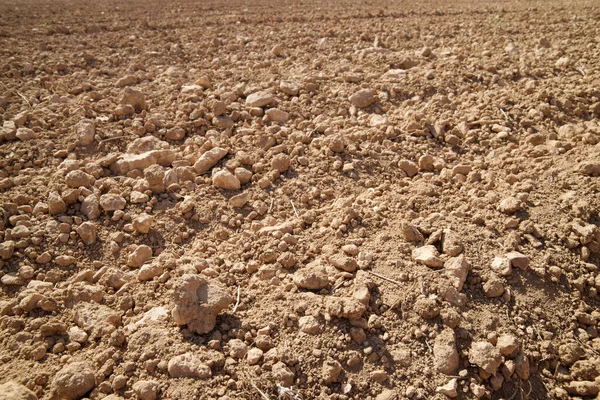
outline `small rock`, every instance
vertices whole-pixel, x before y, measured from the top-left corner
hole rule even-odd
[[[82,240],[86,245],[90,245],[96,242],[97,234],[96,226],[91,222],[83,222],[76,230]]]
[[[508,258],[496,256],[493,261],[491,265],[491,269],[496,273],[501,276],[509,276],[512,272],[512,267],[511,263]]]
[[[519,347],[519,341],[514,335],[504,334],[499,336],[497,341],[496,346],[502,355],[507,357],[514,356]]]
[[[288,82],[282,81],[279,87],[282,92],[291,96],[295,96],[299,93],[299,89],[300,90],[298,85],[292,82]]]
[[[421,247],[420,247],[413,250],[412,255],[413,260],[420,263],[432,268],[438,268],[442,267],[444,263],[438,256],[438,252],[434,245],[426,245]]]
[[[48,205],[49,213],[54,215],[57,214],[61,214],[66,212],[67,210],[67,206],[66,204],[58,194],[58,193],[54,192],[50,192],[50,193],[48,197]]]
[[[138,396],[139,400],[156,400],[158,393],[159,383],[155,381],[139,381],[134,384],[132,388],[135,394]]]
[[[80,209],[81,213],[86,216],[90,220],[96,219],[101,213],[100,208],[100,204],[98,199],[95,194],[91,194],[82,201]]]
[[[273,169],[278,171],[281,173],[283,173],[287,171],[290,165],[291,161],[289,156],[285,154],[281,153],[274,157],[271,164],[272,168]]]
[[[492,298],[501,296],[504,293],[505,289],[503,281],[495,275],[493,275],[483,284],[483,289],[486,296]]]
[[[420,243],[424,241],[424,238],[421,232],[413,225],[407,222],[402,222],[401,226],[404,239],[409,242],[416,243],[414,242]]]
[[[459,365],[459,355],[456,346],[456,339],[454,331],[448,328],[442,331],[435,339],[433,348],[434,360],[434,364],[438,372],[448,375],[454,375]]]
[[[337,361],[329,358],[323,362],[322,369],[322,377],[323,381],[327,384],[332,383],[338,381],[339,375],[341,374],[342,368],[341,364]]]
[[[4,259],[5,260],[9,259],[14,254],[15,246],[15,242],[11,240],[10,240],[0,243],[0,258]]]
[[[463,254],[459,255],[461,256],[449,258],[444,264],[446,275],[456,290],[460,292],[462,289],[469,271],[469,265]]]
[[[578,343],[570,342],[572,343],[567,343],[559,346],[558,351],[559,356],[561,363],[567,366],[570,366],[580,359],[584,354],[582,347]]]
[[[108,193],[110,194],[105,194],[100,197],[99,203],[104,211],[110,211],[123,210],[126,205],[126,200],[121,196],[116,194],[112,194]]]
[[[313,335],[317,334],[321,332],[321,325],[316,318],[310,315],[308,315],[300,318],[298,322],[299,327],[300,331],[309,334]]]
[[[299,288],[314,290],[319,290],[328,286],[329,284],[328,276],[324,267],[317,262],[313,262],[298,270],[294,273],[293,280],[294,284]]]
[[[215,187],[227,190],[239,190],[241,186],[240,182],[232,173],[225,169],[217,172],[213,174],[212,179],[213,184]]]
[[[506,258],[510,261],[511,265],[518,268],[522,270],[526,270],[530,262],[529,258],[523,254],[519,252],[515,251],[506,254]]]
[[[16,137],[20,140],[23,141],[30,140],[36,138],[36,134],[32,129],[26,128],[18,128],[16,133]]]
[[[565,387],[565,389],[569,394],[581,396],[596,396],[600,391],[600,387],[597,381],[570,381]]]
[[[263,356],[263,352],[261,349],[257,348],[253,348],[248,351],[246,358],[248,364],[250,365],[254,365],[258,363],[262,358]]]
[[[146,105],[145,98],[142,92],[141,92],[128,87],[123,90],[119,103],[125,105],[129,105],[133,107],[138,113],[146,109]]]
[[[51,392],[54,396],[63,400],[75,400],[81,398],[95,387],[95,370],[90,362],[74,362],[64,366],[54,377],[51,384]]]
[[[378,394],[375,400],[398,400],[399,397],[397,392],[394,390],[389,389],[385,389],[379,394]]]
[[[78,122],[75,129],[80,143],[81,145],[85,146],[89,145],[94,142],[95,134],[96,134],[94,121],[87,119],[85,119]]]
[[[65,177],[67,186],[74,188],[85,187],[89,187],[95,182],[95,178],[91,175],[84,172],[80,170],[73,170],[68,173]]]
[[[162,275],[165,269],[159,264],[145,264],[147,265],[142,265],[139,271],[137,276],[138,280],[143,281],[147,281],[153,279],[154,277]]]
[[[0,400],[37,400],[38,398],[35,393],[30,390],[25,386],[18,383],[14,381],[8,381],[0,385]]]
[[[272,108],[265,111],[265,114],[269,120],[276,122],[285,122],[289,119],[289,115],[287,112],[280,110],[276,108]]]
[[[459,235],[455,232],[449,229],[444,229],[442,239],[442,249],[443,253],[448,255],[452,257],[458,256],[463,251],[463,247],[462,242]]]
[[[207,172],[213,167],[224,157],[229,153],[226,149],[216,147],[201,155],[197,160],[194,165],[194,169],[198,174],[202,174]]]
[[[56,257],[54,261],[56,264],[62,267],[67,267],[74,264],[76,261],[75,257],[66,255],[61,255],[57,257]]]
[[[370,89],[362,89],[350,96],[349,100],[355,107],[360,108],[364,108],[369,106],[373,104],[377,99],[375,90]]]
[[[192,353],[187,353],[171,358],[168,364],[168,369],[169,375],[173,378],[189,378],[206,379],[212,376],[211,368],[207,365],[199,358]]]
[[[128,256],[127,263],[128,266],[136,268],[141,266],[152,257],[153,253],[151,248],[146,245],[140,245]]]
[[[413,308],[421,317],[428,320],[436,318],[439,314],[440,311],[435,300],[427,297],[421,297],[415,301]]]
[[[398,162],[398,168],[400,168],[408,177],[412,177],[416,175],[417,174],[419,169],[417,165],[413,162],[409,160],[402,160]]]
[[[145,213],[143,213],[136,217],[133,222],[133,226],[134,228],[137,232],[147,234],[150,230],[154,219],[152,216]]]
[[[337,268],[347,272],[355,272],[358,268],[358,263],[354,259],[342,254],[335,254],[328,257],[329,263]]]
[[[458,382],[456,378],[452,378],[449,382],[442,386],[437,387],[436,389],[436,393],[440,393],[449,397],[452,398],[456,397],[458,394],[457,390],[458,388]]]
[[[502,362],[502,357],[499,350],[495,348],[492,344],[486,341],[473,342],[469,351],[469,362],[478,366],[491,375],[495,375],[498,368]]]
[[[385,382],[388,378],[388,373],[384,370],[375,370],[369,373],[369,379],[375,382],[381,383]]]
[[[228,343],[230,350],[229,354],[232,358],[237,359],[241,359],[245,357],[247,352],[247,347],[245,343],[241,340],[239,339],[231,339]]]
[[[242,208],[248,201],[248,197],[247,193],[241,193],[239,194],[234,196],[229,199],[229,203],[232,207],[237,208]]]
[[[251,107],[263,107],[268,105],[272,103],[275,98],[273,94],[269,92],[265,91],[261,91],[249,95],[246,99],[246,106]]]
[[[498,208],[499,211],[505,214],[509,214],[514,213],[522,209],[521,203],[519,200],[514,197],[510,196],[512,197],[507,197],[500,201]]]

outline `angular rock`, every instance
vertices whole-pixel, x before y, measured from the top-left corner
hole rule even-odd
[[[64,400],[76,400],[81,398],[95,387],[95,370],[90,362],[73,362],[64,366],[54,377],[51,384],[51,393],[57,398]]]
[[[229,153],[226,149],[216,147],[206,152],[199,157],[195,163],[194,166],[196,173],[201,174],[205,173],[211,169],[214,166],[224,157]]]
[[[91,194],[85,198],[81,203],[80,212],[84,215],[90,220],[93,220],[100,216],[101,213],[99,200],[95,194]]]
[[[301,317],[298,321],[299,330],[302,332],[313,335],[317,334],[321,332],[321,325],[316,318],[310,315],[306,315]]]
[[[58,194],[58,193],[54,192],[50,192],[50,193],[48,197],[48,205],[49,213],[54,215],[57,214],[61,214],[66,212],[67,210],[67,206],[66,204]]]
[[[121,324],[121,313],[114,310],[110,307],[94,303],[83,302],[76,305],[74,309],[74,320],[76,324],[93,338],[106,336],[115,331],[117,327]]]
[[[421,232],[413,225],[407,222],[402,222],[401,226],[404,239],[409,242],[416,243],[414,242],[420,243],[424,241],[424,238]]]
[[[473,342],[469,351],[469,362],[478,366],[491,375],[495,375],[499,366],[502,364],[502,357],[500,351],[490,343],[486,341],[480,341],[478,342]]]
[[[240,182],[232,173],[225,169],[216,172],[213,174],[212,179],[213,184],[215,187],[227,190],[239,190],[241,186]]]
[[[265,114],[269,120],[276,122],[285,122],[289,119],[289,115],[287,112],[280,110],[276,108],[271,108],[267,110],[266,110]]]
[[[491,267],[492,270],[496,273],[501,276],[509,276],[512,272],[512,267],[511,263],[508,258],[496,256],[492,262]]]
[[[119,102],[120,104],[129,105],[133,107],[138,113],[146,109],[146,103],[145,98],[142,92],[128,87],[124,89],[121,95]]]
[[[0,385],[0,400],[37,400],[38,398],[35,393],[30,390],[25,386],[18,383],[14,381],[8,381]]]
[[[158,395],[159,387],[159,383],[155,381],[150,381],[142,380],[133,384],[132,388],[134,392],[140,400],[156,400]]]
[[[342,366],[338,361],[328,358],[323,362],[322,367],[322,371],[321,373],[323,381],[327,384],[332,383],[338,381],[339,376],[342,371]]]
[[[85,187],[89,187],[95,182],[95,178],[91,175],[84,172],[80,170],[73,170],[68,173],[65,177],[67,186],[72,188]]]
[[[146,245],[140,245],[128,256],[127,263],[128,266],[136,268],[141,266],[152,257],[153,253],[151,248]]]
[[[275,98],[273,94],[269,92],[265,91],[259,91],[261,92],[256,92],[249,95],[246,99],[246,107],[263,107],[268,105],[273,102]]]
[[[483,289],[486,296],[491,298],[500,296],[504,293],[505,289],[503,281],[495,275],[493,275],[483,284]]]
[[[78,122],[76,126],[76,132],[80,145],[86,146],[92,144],[94,140],[95,136],[95,124],[93,120],[85,119]]]
[[[518,268],[522,270],[526,270],[528,266],[530,261],[528,257],[521,253],[516,251],[506,253],[506,257],[510,262],[512,266]]]
[[[126,205],[126,199],[119,195],[115,194],[108,193],[110,194],[105,194],[100,197],[99,203],[104,211],[110,211],[123,210]]]
[[[355,272],[358,268],[358,263],[354,259],[343,254],[335,254],[328,257],[329,263],[337,268],[347,272]]]
[[[6,260],[10,258],[14,254],[15,246],[15,242],[11,240],[10,240],[0,243],[0,257],[4,260]]]
[[[366,306],[358,300],[354,298],[342,297],[327,297],[324,302],[325,308],[330,315],[334,317],[349,318],[347,319],[354,320],[360,318],[366,310]]]
[[[97,236],[97,230],[95,224],[88,222],[83,222],[76,230],[77,232],[84,243],[84,244],[89,245],[95,243]]]
[[[187,325],[189,330],[200,334],[204,334],[209,332],[215,327],[217,315],[234,301],[219,285],[208,281],[201,276],[185,274],[174,284],[174,300],[175,306],[172,310],[173,321],[179,325]]]
[[[444,263],[438,256],[438,252],[435,246],[431,245],[426,245],[421,247],[414,249],[412,253],[412,257],[416,262],[421,263],[429,267],[434,268],[438,268],[442,267]]]
[[[328,276],[325,268],[318,261],[314,261],[304,267],[299,269],[294,273],[293,282],[297,287],[310,290],[320,290],[327,287],[329,284]]]
[[[519,341],[514,335],[504,334],[499,336],[497,340],[496,347],[500,352],[504,356],[514,356],[519,348]]]
[[[402,160],[398,162],[398,168],[400,168],[408,177],[412,177],[416,175],[417,174],[419,169],[416,163],[413,162],[409,160]]]
[[[173,378],[184,378],[207,379],[212,376],[211,368],[193,353],[185,353],[171,358],[168,363],[168,369],[169,375]]]
[[[459,355],[456,346],[456,337],[454,331],[448,328],[442,331],[435,339],[433,348],[434,360],[434,364],[438,372],[448,375],[454,375],[459,366]]]
[[[511,214],[521,210],[522,206],[520,201],[514,197],[510,196],[512,197],[507,197],[500,201],[499,205],[498,206],[498,211],[499,211],[505,214]]]
[[[463,254],[459,255],[461,256],[449,258],[444,264],[445,273],[448,278],[457,291],[461,291],[466,280],[469,270],[469,265]]]
[[[286,154],[280,153],[274,157],[271,163],[272,169],[276,170],[281,173],[283,173],[287,171],[290,165],[291,161],[290,157]]]
[[[369,106],[373,104],[377,99],[376,92],[371,89],[361,89],[349,97],[349,101],[357,108],[364,108]]]
[[[462,253],[463,249],[462,241],[460,239],[459,235],[455,232],[449,229],[444,229],[442,239],[442,249],[443,253],[453,257],[457,256]]]

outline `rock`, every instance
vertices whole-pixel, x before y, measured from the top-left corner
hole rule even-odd
[[[98,199],[95,194],[91,194],[85,198],[81,203],[80,212],[84,215],[90,220],[92,220],[100,216],[101,213],[100,208],[100,204]]]
[[[141,266],[151,258],[153,254],[152,250],[149,246],[145,245],[140,245],[128,256],[127,263],[128,266],[136,268]]]
[[[154,219],[152,216],[145,213],[143,213],[136,217],[133,222],[133,226],[134,228],[137,232],[147,234],[150,230]]]
[[[293,96],[295,96],[299,93],[299,89],[300,90],[298,85],[292,82],[288,82],[282,81],[279,87],[282,92],[288,95]]]
[[[504,356],[510,357],[515,355],[519,348],[519,341],[514,335],[504,334],[499,336],[497,340],[496,347],[500,352]]]
[[[168,363],[168,369],[169,375],[173,378],[186,378],[207,379],[211,377],[212,373],[211,369],[207,364],[203,363],[201,359],[192,353],[185,353],[171,358]]]
[[[600,384],[596,381],[570,381],[565,387],[565,389],[569,394],[581,396],[596,396],[600,391]]]
[[[506,258],[510,261],[511,265],[522,270],[526,270],[528,266],[530,261],[529,261],[528,257],[521,253],[516,251],[511,252],[506,254]]]
[[[294,273],[293,282],[298,288],[313,290],[320,290],[327,287],[329,284],[328,276],[325,268],[317,261],[310,263],[304,267],[299,269]]]
[[[427,297],[419,297],[415,302],[413,308],[417,314],[418,314],[423,318],[428,320],[436,318],[439,314],[440,311],[435,300]]]
[[[375,90],[370,89],[363,89],[358,91],[349,97],[349,101],[353,104],[352,105],[358,108],[364,108],[369,106],[373,104],[377,99]]]
[[[109,194],[111,193],[100,196],[99,204],[104,211],[110,211],[123,210],[126,205],[126,200],[122,196],[115,194]]]
[[[563,365],[570,366],[580,359],[584,354],[582,347],[576,343],[573,342],[560,345],[558,349],[558,352],[560,360]]]
[[[257,348],[253,348],[248,351],[246,358],[248,365],[254,365],[258,363],[262,358],[263,356],[263,352],[261,349]]]
[[[281,153],[276,155],[273,159],[271,163],[272,169],[276,170],[281,173],[283,173],[287,171],[289,167],[291,162],[290,157],[286,154]]]
[[[84,172],[80,170],[73,170],[68,173],[65,177],[67,186],[74,188],[85,187],[89,187],[95,182],[95,178],[91,175]]]
[[[0,385],[0,400],[37,400],[38,398],[35,393],[30,390],[25,386],[18,383],[14,381],[8,381]]]
[[[16,134],[16,136],[19,140],[23,141],[30,140],[36,138],[36,134],[32,129],[26,128],[18,128]]]
[[[490,343],[486,341],[480,341],[478,342],[473,342],[469,351],[469,362],[478,366],[491,375],[495,375],[498,368],[502,362],[502,357],[499,350]]]
[[[146,102],[143,93],[137,90],[128,87],[123,90],[120,98],[119,103],[125,105],[129,105],[133,107],[138,113],[146,109]]]
[[[265,111],[265,114],[269,120],[282,123],[287,121],[289,119],[289,115],[287,112],[280,110],[276,108],[272,108]]]
[[[65,213],[67,210],[67,206],[60,196],[55,192],[50,192],[48,199],[48,207],[49,213],[54,215],[59,214]]]
[[[81,302],[74,307],[74,320],[76,324],[93,338],[102,337],[106,336],[114,332],[121,322],[121,313],[114,310],[107,306],[94,303]]]
[[[80,361],[78,362],[73,362],[64,366],[54,377],[51,384],[51,393],[57,398],[64,400],[76,400],[81,398],[95,387],[95,370],[90,362]]]
[[[455,232],[449,229],[444,229],[442,239],[442,249],[443,253],[453,257],[457,256],[462,253],[463,249],[462,241],[460,239],[459,235]]]
[[[491,269],[496,273],[501,276],[509,276],[512,272],[512,266],[508,258],[496,256],[493,261],[491,265]]]
[[[522,206],[520,201],[514,197],[510,196],[505,198],[501,200],[498,206],[498,211],[499,211],[505,214],[511,214],[521,210]]]
[[[357,299],[345,297],[337,298],[339,297],[329,297],[324,300],[324,305],[326,310],[331,316],[345,318],[352,320],[356,320],[362,316],[366,310],[366,306]]]
[[[388,389],[384,389],[381,393],[377,395],[375,400],[398,400],[399,397],[397,392],[394,390]]]
[[[413,225],[407,222],[402,222],[401,226],[404,239],[409,242],[416,243],[414,242],[420,243],[424,241],[424,238],[421,232]]]
[[[299,331],[312,335],[319,334],[322,330],[321,325],[316,318],[310,315],[306,315],[301,317],[298,321]]]
[[[442,267],[444,263],[438,256],[438,252],[434,245],[426,245],[421,247],[414,249],[412,253],[412,257],[416,262],[421,263],[429,267],[434,268],[438,268]]]
[[[57,257],[56,257],[54,261],[56,264],[62,267],[67,267],[74,264],[76,262],[76,258],[72,256],[65,255],[61,255]]]
[[[461,256],[449,258],[444,264],[444,267],[446,275],[456,290],[460,292],[462,289],[469,271],[469,265],[464,256],[464,254],[459,255]]]
[[[287,367],[285,363],[279,361],[273,365],[272,370],[272,375],[276,382],[280,385],[285,387],[289,387],[293,386],[294,382],[294,373]]]
[[[11,272],[4,274],[0,279],[0,283],[7,286],[19,286],[24,284],[25,283],[24,279],[15,272]]]
[[[562,69],[566,68],[571,65],[571,60],[570,58],[565,56],[558,59],[555,64],[556,68]]]
[[[194,164],[194,168],[197,174],[201,174],[205,173],[213,167],[224,157],[229,153],[226,149],[216,147],[201,155]]]
[[[358,268],[358,263],[354,259],[343,254],[335,254],[328,257],[329,263],[337,268],[347,272],[355,272]]]
[[[229,354],[231,358],[237,359],[241,359],[245,357],[247,352],[247,347],[245,343],[241,340],[239,339],[231,339],[228,343],[230,350]]]
[[[522,352],[517,355],[515,359],[515,372],[519,378],[525,380],[529,379],[530,375],[530,368],[529,359],[527,355]]]
[[[215,187],[227,190],[239,190],[241,186],[240,182],[232,173],[225,169],[216,172],[213,174],[212,179],[213,184]]]
[[[147,264],[142,266],[138,272],[137,278],[141,281],[147,281],[152,279],[157,276],[159,276],[164,273],[164,268],[158,264]]]
[[[268,105],[273,102],[275,98],[273,94],[269,92],[265,91],[259,91],[261,92],[256,92],[249,95],[246,99],[246,107],[263,107]]]
[[[82,240],[86,245],[90,245],[96,242],[97,235],[97,231],[96,227],[93,223],[89,222],[83,222],[76,230]]]
[[[600,162],[589,161],[585,161],[579,164],[578,171],[582,174],[592,176],[600,176]]]
[[[201,276],[185,274],[174,285],[174,298],[175,306],[172,310],[173,321],[179,325],[187,325],[189,330],[201,334],[209,333],[214,327],[216,323],[216,316],[234,301],[220,286],[214,283],[210,283]]]
[[[398,162],[398,168],[400,168],[408,177],[412,177],[416,175],[417,174],[419,169],[417,165],[413,162],[409,160],[402,160]]]
[[[6,260],[10,258],[14,254],[15,246],[15,242],[11,240],[10,240],[0,243],[0,257],[4,260]]]
[[[159,387],[159,383],[155,381],[147,381],[143,380],[135,383],[132,387],[134,393],[138,396],[139,400],[156,400],[158,393]]]
[[[14,239],[20,239],[27,238],[29,237],[31,233],[28,227],[23,225],[18,225],[11,229],[10,232],[10,237]]]
[[[322,365],[322,369],[321,373],[323,381],[327,384],[337,382],[340,374],[342,372],[342,368],[341,364],[337,361],[329,358],[324,361]]]
[[[440,393],[449,397],[452,398],[456,397],[458,394],[458,382],[456,378],[452,378],[449,382],[442,386],[438,386],[436,389],[436,393]]]
[[[501,296],[504,293],[505,289],[503,281],[495,275],[493,273],[488,280],[484,283],[483,288],[485,295],[492,298]]]
[[[80,144],[84,146],[90,145],[94,142],[95,134],[96,134],[94,121],[87,119],[85,119],[78,122],[75,128],[78,139]]]
[[[237,208],[242,208],[248,201],[248,197],[247,193],[241,193],[239,194],[234,196],[229,199],[229,203],[232,207]]]
[[[448,375],[454,375],[459,366],[459,355],[456,346],[456,339],[454,331],[451,329],[447,328],[440,332],[435,339],[433,349],[435,369],[439,372]]]

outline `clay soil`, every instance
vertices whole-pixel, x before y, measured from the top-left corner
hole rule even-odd
[[[600,390],[600,271],[600,7],[596,1],[278,1],[1,1],[0,17],[0,399],[446,399],[596,399]]]

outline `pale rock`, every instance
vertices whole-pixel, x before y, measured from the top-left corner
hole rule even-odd
[[[19,286],[24,284],[25,282],[23,278],[19,276],[16,272],[11,272],[4,274],[0,279],[0,283],[7,286]]]
[[[158,393],[159,387],[159,383],[155,381],[150,381],[142,380],[133,384],[132,388],[134,392],[137,396],[139,400],[156,400]]]
[[[384,73],[381,77],[382,81],[395,82],[399,82],[404,79],[407,75],[407,71],[403,69],[391,69]]]
[[[146,213],[142,213],[134,219],[133,224],[134,229],[138,232],[141,233],[145,234],[149,232],[154,221],[154,218],[150,215]]]
[[[505,214],[511,214],[521,210],[522,206],[520,201],[514,197],[510,196],[511,197],[507,197],[500,201],[498,208],[499,211]]]
[[[235,359],[241,359],[245,357],[248,351],[247,346],[242,340],[238,339],[232,339],[228,341],[228,346],[230,350],[229,353],[230,357],[234,358]]]
[[[193,353],[185,353],[171,358],[168,363],[168,368],[169,375],[173,378],[187,378],[206,379],[212,376],[211,368]]]
[[[565,56],[560,58],[555,62],[555,64],[556,68],[563,69],[569,67],[571,64],[571,60],[569,57]]]
[[[375,400],[398,400],[399,398],[398,393],[394,390],[388,389],[384,389],[381,393],[377,395]]]
[[[54,215],[57,214],[61,214],[66,212],[67,210],[67,206],[66,204],[58,194],[58,193],[54,192],[50,192],[49,196],[48,197],[48,205],[49,213]]]
[[[313,290],[320,290],[328,286],[329,284],[328,276],[325,268],[317,261],[313,261],[304,267],[297,270],[294,274],[293,279],[293,283],[299,288]]]
[[[190,331],[200,334],[204,334],[210,332],[214,327],[216,323],[216,316],[233,302],[233,299],[226,293],[222,287],[214,283],[210,283],[201,276],[186,274],[181,277],[174,285],[174,298],[175,306],[172,310],[172,317],[175,323],[179,325],[187,325]]]
[[[286,387],[291,387],[294,383],[294,373],[287,367],[285,363],[279,361],[273,365],[272,370],[272,375],[276,382],[280,385]]]
[[[197,174],[201,174],[205,173],[213,167],[224,157],[229,153],[226,149],[216,147],[201,155],[194,164],[194,168]]]
[[[272,169],[276,170],[281,173],[283,173],[287,171],[290,165],[291,161],[290,157],[286,154],[280,153],[275,156],[272,161],[271,164]]]
[[[19,140],[24,141],[28,140],[35,139],[37,135],[36,134],[32,129],[26,128],[18,128],[16,134],[16,136]]]
[[[426,245],[421,247],[414,249],[412,253],[412,257],[416,262],[421,263],[429,267],[434,268],[438,268],[442,267],[444,263],[438,256],[438,252],[434,245]]]
[[[424,241],[424,238],[421,232],[413,225],[406,221],[401,223],[401,227],[403,236],[406,241],[414,243],[417,242],[419,243]]]
[[[346,318],[352,320],[360,318],[366,310],[366,306],[357,299],[348,297],[327,297],[324,301],[324,305],[327,312],[334,317]]]
[[[95,178],[91,175],[84,172],[80,170],[73,170],[68,173],[65,177],[67,186],[72,188],[85,187],[89,187],[95,182]]]
[[[147,281],[152,279],[163,274],[164,268],[160,264],[156,264],[147,264],[142,266],[138,272],[137,277],[139,281]]]
[[[408,160],[400,160],[398,163],[398,168],[400,168],[408,177],[412,177],[416,175],[418,173],[419,169],[417,164],[412,161]]]
[[[329,263],[337,268],[347,272],[355,272],[358,268],[358,263],[354,259],[343,254],[335,254],[328,257]]]
[[[241,186],[240,182],[232,173],[225,169],[213,173],[212,180],[213,184],[215,187],[227,190],[239,190]]]
[[[38,398],[32,391],[25,386],[18,383],[14,381],[8,381],[0,385],[0,400],[37,400]]]
[[[81,202],[80,212],[84,215],[90,220],[96,219],[101,213],[99,200],[95,194],[90,194]]]
[[[110,193],[106,194],[100,196],[99,204],[104,211],[110,211],[123,210],[126,205],[126,200],[122,196],[115,194]]]
[[[81,343],[85,343],[88,339],[88,335],[85,331],[80,328],[76,326],[73,326],[69,329],[68,334],[69,340],[75,342]]]
[[[145,245],[139,245],[128,257],[127,261],[127,265],[135,268],[140,267],[151,258],[153,254],[152,250],[149,246]]]
[[[584,396],[596,396],[600,391],[600,383],[597,381],[571,381],[565,386],[565,390],[571,395]]]
[[[457,291],[461,291],[466,280],[469,270],[469,265],[463,254],[459,255],[461,256],[449,258],[444,264],[444,268],[446,275],[450,281]]]
[[[272,103],[275,98],[273,94],[269,92],[265,91],[261,91],[250,94],[246,99],[246,107],[263,107],[268,105]]]
[[[447,328],[440,332],[435,339],[433,348],[434,360],[434,364],[438,372],[448,375],[454,375],[459,366],[459,355],[456,346],[456,337],[454,331],[451,329]]]
[[[504,293],[505,289],[503,281],[494,274],[493,273],[483,285],[483,289],[486,296],[491,298],[500,296]]]
[[[322,330],[321,325],[315,317],[311,315],[307,315],[301,317],[298,321],[299,331],[312,335],[319,334]]]
[[[91,362],[81,361],[70,363],[64,366],[54,377],[51,384],[50,389],[51,394],[56,398],[63,400],[76,400],[81,398],[95,387],[95,370]]]
[[[142,92],[133,89],[128,87],[124,89],[122,93],[120,98],[119,103],[125,105],[131,105],[138,113],[145,109],[146,109],[146,103],[145,98]]]
[[[491,267],[492,270],[496,273],[501,276],[509,276],[512,272],[512,266],[508,258],[496,256],[492,262]]]
[[[478,342],[473,342],[469,351],[469,362],[478,366],[491,375],[495,375],[498,368],[501,364],[503,360],[500,351],[490,343],[486,341],[480,341]]]
[[[114,310],[107,306],[91,302],[81,302],[74,307],[74,320],[76,324],[93,338],[103,337],[108,335],[115,331],[117,327],[121,324],[121,313]]]
[[[506,254],[506,257],[510,262],[512,266],[518,268],[522,270],[526,270],[528,266],[530,261],[528,257],[521,253],[516,251],[513,251]]]
[[[361,89],[349,97],[349,101],[357,108],[365,108],[373,104],[377,99],[376,92],[371,89]]]
[[[95,225],[91,222],[83,222],[76,230],[82,240],[86,245],[90,245],[96,242],[97,234],[97,230]]]
[[[342,366],[338,361],[328,358],[323,362],[322,367],[322,373],[321,371],[323,381],[327,384],[332,383],[337,381],[342,371]]]
[[[248,351],[246,358],[248,365],[254,365],[259,363],[263,356],[263,352],[261,349],[257,348],[253,348]]]
[[[439,393],[449,397],[452,398],[456,397],[458,394],[458,382],[456,378],[452,378],[449,382],[442,386],[438,386],[436,389],[436,393]]]
[[[463,249],[463,245],[461,240],[459,234],[449,229],[444,229],[442,239],[442,249],[443,253],[453,257],[457,256],[462,253]]]
[[[266,109],[265,114],[269,120],[282,123],[287,121],[289,119],[289,115],[287,112],[280,110],[276,108],[271,108],[267,110]]]
[[[129,199],[132,204],[142,204],[147,202],[150,200],[149,196],[144,193],[138,192],[140,191],[135,191],[135,190],[130,193]]]
[[[75,128],[78,139],[80,144],[84,146],[90,145],[94,142],[95,134],[96,134],[95,125],[94,121],[87,119],[85,119],[78,122]]]
[[[237,208],[242,208],[248,201],[248,197],[247,193],[244,192],[234,196],[229,199],[229,203],[232,207]]]
[[[29,237],[31,232],[30,231],[28,227],[24,225],[18,225],[11,229],[10,232],[10,237],[13,239],[20,239],[27,238]]]
[[[66,255],[61,255],[57,257],[56,257],[54,261],[56,264],[62,267],[67,267],[74,264],[76,262],[76,258],[72,256]]]
[[[288,95],[293,96],[295,96],[299,93],[299,89],[300,90],[298,85],[292,82],[288,82],[282,81],[279,87],[282,92]]]
[[[499,336],[497,340],[496,347],[500,352],[504,356],[514,356],[519,348],[519,343],[518,339],[514,336],[509,334],[504,334]]]
[[[242,185],[246,184],[250,182],[253,174],[252,171],[249,170],[243,167],[239,167],[235,168],[234,173],[235,177],[239,180]]]
[[[15,246],[15,242],[11,240],[10,240],[0,243],[0,257],[4,260],[6,260],[10,258],[14,254]]]

